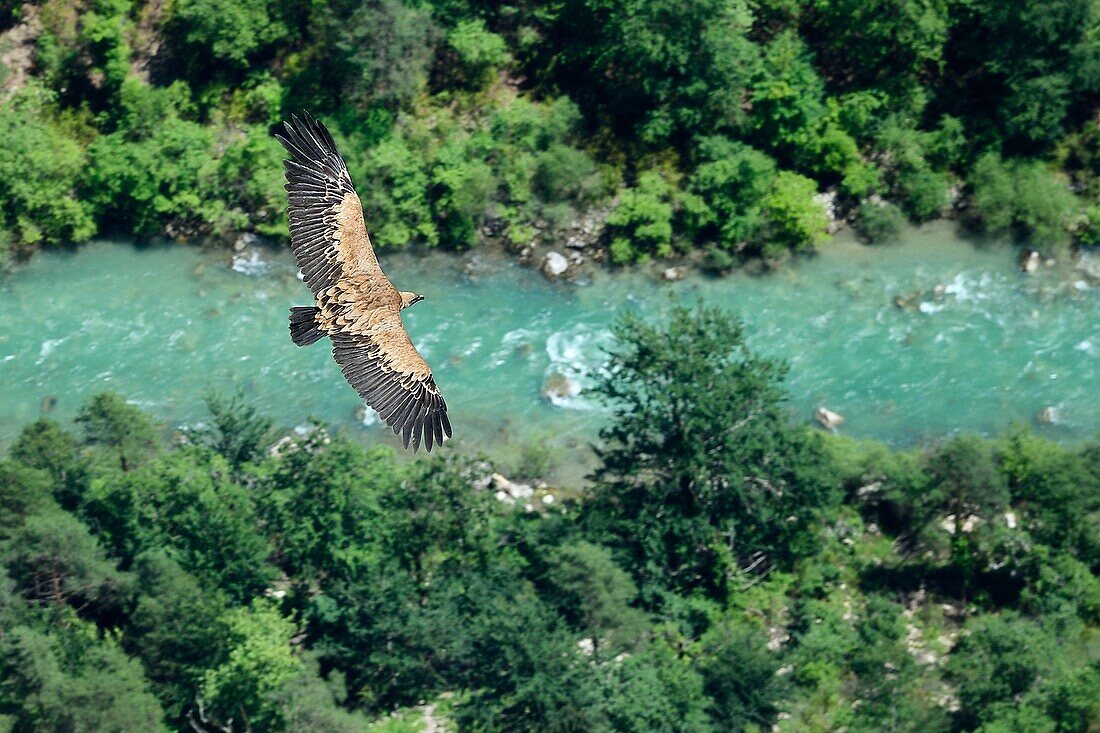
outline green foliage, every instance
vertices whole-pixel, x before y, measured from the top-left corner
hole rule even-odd
[[[179,52],[192,54],[200,68],[216,68],[214,64],[226,64],[243,70],[257,54],[274,44],[287,38],[289,31],[279,14],[279,4],[273,0],[178,0],[172,4],[169,22],[184,42]]]
[[[898,207],[887,202],[869,201],[862,202],[858,210],[858,215],[855,225],[858,232],[863,239],[871,243],[889,242],[897,237],[905,225],[905,216]]]
[[[0,150],[0,228],[14,233],[17,248],[25,248],[85,241],[95,235],[97,227],[88,202],[78,194],[81,173],[86,165],[86,152],[70,132],[48,118],[48,110],[53,95],[33,85],[0,103],[0,135],[6,141]]]
[[[489,31],[486,27],[484,21],[479,18],[460,22],[447,33],[447,45],[454,54],[456,63],[449,71],[457,76],[459,84],[476,89],[485,86],[496,72],[509,61],[509,56],[506,44],[502,37]]]
[[[71,604],[81,607],[92,604],[102,607],[120,603],[128,592],[129,579],[118,572],[113,563],[104,557],[103,550],[86,526],[70,514],[56,509],[47,509],[26,517],[5,548],[9,572],[27,598],[42,603],[51,603],[57,606]]]
[[[767,220],[765,241],[760,252],[764,257],[773,259],[789,251],[796,253],[810,251],[827,239],[826,227],[827,219],[823,207],[812,198],[817,192],[816,185],[813,180],[789,171],[781,171],[775,176],[770,190],[762,201]]]
[[[225,623],[226,601],[224,594],[206,587],[159,548],[137,556],[133,565],[137,585],[141,593],[130,615],[128,647],[141,661],[148,677],[157,687],[158,695],[166,710],[178,713],[191,708],[206,671],[225,659],[229,633]]]
[[[33,423],[0,466],[0,722],[15,730],[148,730],[228,727],[246,719],[255,730],[417,730],[424,701],[459,730],[513,731],[849,730],[853,731],[1088,730],[1099,717],[1100,681],[1092,657],[1100,590],[1095,571],[1100,452],[1094,444],[1066,449],[1018,430],[995,442],[964,435],[923,453],[811,434],[787,424],[779,387],[782,366],[751,354],[738,323],[716,311],[678,308],[664,326],[626,318],[599,390],[615,407],[590,492],[544,512],[519,512],[472,486],[486,466],[461,459],[399,463],[387,449],[366,450],[318,428],[262,461],[232,464],[208,447],[177,444],[122,472],[114,452],[151,423],[116,396],[90,402],[84,427],[101,442],[80,448],[53,422]],[[72,470],[82,476],[77,491],[59,493]],[[967,517],[970,526],[946,531],[948,514]],[[946,710],[945,691],[958,695],[960,710]],[[74,512],[63,510],[51,494],[69,497]]]
[[[1078,203],[1062,177],[1039,162],[1021,163],[1005,163],[996,154],[987,154],[976,163],[971,179],[973,187],[973,214],[984,229],[994,235],[1019,235],[1034,246],[1051,254],[1063,251],[1069,241],[1068,227]]]
[[[553,75],[556,81],[586,108],[594,111],[616,129],[654,147],[685,141],[700,130],[721,132],[744,122],[744,106],[757,58],[755,46],[747,37],[752,20],[748,3],[699,0],[683,3],[647,2],[640,0],[581,1],[565,3],[552,28],[553,38],[562,40]]]
[[[54,634],[46,634],[26,626],[17,626],[0,638],[0,690],[0,724],[7,724],[11,730],[61,730],[86,733],[135,731],[165,731],[163,711],[149,690],[139,663],[125,655],[111,639],[98,639],[94,626],[70,619],[70,626]]]
[[[109,453],[117,455],[119,466],[123,472],[131,470],[156,452],[158,442],[155,424],[147,414],[129,404],[120,396],[114,393],[101,393],[90,398],[77,415],[76,422],[82,427],[86,444],[100,447]]]
[[[973,119],[971,125],[979,135],[1003,139],[1009,151],[1029,155],[1049,149],[1069,124],[1091,105],[1075,106],[1100,89],[1100,79],[1095,62],[1094,32],[1100,22],[1100,9],[1083,0],[1059,0],[1039,6],[1020,0],[976,0],[955,7],[955,21],[948,51],[958,67],[970,71],[944,96]]]
[[[616,663],[611,671],[607,704],[608,730],[620,732],[670,733],[674,731],[686,733],[702,733],[712,730],[705,711],[706,699],[701,675],[669,645],[658,641],[643,650]]]
[[[357,107],[363,109],[375,102],[392,107],[401,107],[410,103],[426,90],[429,71],[439,31],[428,7],[405,4],[399,0],[384,0],[373,2],[368,0],[358,4],[346,22],[340,22],[337,47],[343,55],[346,68],[343,90]]]
[[[700,640],[699,666],[704,682],[704,688],[710,700],[710,714],[714,727],[721,730],[751,730],[751,725],[765,731],[774,720],[786,688],[784,680],[777,675],[779,668],[778,656],[767,649],[765,637],[759,629],[739,625],[727,619],[715,625]]]
[[[612,407],[612,423],[602,431],[601,467],[597,470],[587,520],[594,530],[614,536],[624,549],[624,556],[650,604],[664,586],[684,591],[700,590],[723,599],[737,570],[765,556],[771,565],[805,551],[794,538],[832,499],[817,475],[818,448],[812,436],[786,426],[781,407],[784,365],[755,356],[745,345],[742,325],[718,310],[675,308],[666,329],[657,328],[629,314],[616,323],[613,332],[620,343],[595,391]]]
[[[944,60],[944,49],[948,35],[948,3],[937,0],[915,0],[862,2],[858,0],[816,0],[809,3],[808,32],[826,76],[842,89],[883,89],[898,103],[910,105],[919,111],[923,80],[941,70]]]
[[[294,655],[290,640],[295,632],[295,625],[291,620],[282,616],[272,604],[256,600],[250,607],[229,610],[224,618],[228,639],[228,648],[225,662],[208,670],[203,678],[200,695],[205,704],[208,718],[225,724],[235,719],[247,719],[250,726],[263,730],[283,730],[283,712],[274,696],[301,672],[302,663]]]
[[[226,459],[238,471],[244,463],[261,460],[272,433],[273,421],[256,413],[256,409],[246,403],[242,390],[238,392],[229,398],[213,393],[207,395],[205,402],[210,413],[211,425],[195,430],[199,442],[209,447]]]
[[[696,237],[712,239],[724,250],[738,252],[749,245],[749,240],[759,235],[763,224],[764,215],[762,202],[776,173],[774,163],[766,154],[723,138],[708,138],[700,142],[700,152],[707,157],[695,170],[688,182],[687,189],[693,195],[685,199],[685,212]]]
[[[50,419],[41,418],[35,422],[25,427],[10,448],[10,456],[26,466],[45,471],[52,479],[54,496],[67,509],[74,508],[82,492],[86,469],[78,453],[78,445],[75,438]]]
[[[609,216],[607,222],[612,260],[619,264],[648,261],[652,257],[666,257],[672,254],[673,189],[658,172],[649,171],[640,175],[635,187],[627,189],[621,193],[618,204]]]
[[[554,588],[554,596],[568,618],[593,638],[594,652],[599,653],[597,646],[608,638],[617,649],[623,646],[630,647],[645,627],[645,615],[631,607],[638,591],[627,573],[618,566],[607,549],[583,541],[558,548],[550,561],[549,579]]]

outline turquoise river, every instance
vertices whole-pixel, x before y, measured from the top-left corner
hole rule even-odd
[[[632,308],[656,319],[676,301],[717,304],[743,317],[753,349],[788,361],[792,419],[808,420],[820,404],[846,416],[842,432],[906,446],[958,431],[998,432],[1014,421],[1036,424],[1039,411],[1053,407],[1054,425],[1036,425],[1046,435],[1067,441],[1096,436],[1100,427],[1100,289],[1057,269],[1030,276],[1018,272],[1009,246],[977,246],[959,239],[947,222],[909,232],[896,246],[866,247],[841,234],[817,256],[764,276],[692,277],[677,283],[662,283],[652,272],[596,273],[580,284],[550,284],[537,271],[484,255],[384,255],[382,264],[398,286],[425,294],[426,300],[404,314],[414,341],[431,364],[449,402],[458,447],[495,453],[504,445],[543,443],[563,449],[590,444],[603,420],[599,405],[583,392],[549,401],[540,395],[545,379],[556,372],[585,387],[611,344],[607,327],[616,315]],[[365,414],[323,344],[300,350],[290,342],[286,325],[288,306],[310,302],[288,255],[269,251],[231,267],[225,253],[178,245],[143,247],[101,242],[71,252],[43,254],[0,281],[0,446],[47,409],[54,419],[69,420],[88,395],[105,390],[117,391],[174,427],[203,420],[203,394],[213,389],[226,394],[239,388],[264,412],[289,429],[316,417],[367,442],[395,442],[372,413]],[[907,310],[894,304],[898,295],[910,299]]]

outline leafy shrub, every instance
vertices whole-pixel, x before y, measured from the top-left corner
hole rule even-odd
[[[923,222],[940,216],[946,207],[949,185],[947,175],[927,168],[916,168],[899,174],[897,184],[902,206],[910,217],[917,222]]]
[[[855,226],[860,236],[870,243],[876,243],[889,241],[897,237],[905,225],[905,216],[897,206],[887,202],[873,201],[869,200],[863,202],[859,208]]]
[[[5,141],[0,147],[0,228],[14,235],[12,244],[18,249],[86,240],[96,233],[93,207],[78,191],[81,175],[87,164],[86,154],[80,143],[64,129],[49,119],[49,106],[54,96],[32,85],[0,104],[0,137]]]
[[[611,238],[610,249],[612,260],[618,264],[647,261],[652,257],[668,257],[672,252],[672,245],[673,189],[661,175],[654,171],[648,171],[639,176],[636,186],[621,192],[618,204],[608,217],[607,228]]]
[[[1041,162],[1003,161],[996,154],[990,153],[978,160],[970,177],[973,190],[972,209],[975,218],[985,231],[995,235],[1016,235],[1024,238],[1039,249],[1054,253],[1064,250],[1070,240],[1069,227],[1078,203],[1062,175],[1051,171]]]
[[[788,251],[797,252],[811,251],[828,238],[826,230],[827,220],[825,210],[814,198],[817,192],[817,186],[813,180],[789,171],[781,171],[773,180],[771,189],[761,202],[765,212],[767,223],[765,238],[761,251],[764,256],[770,258],[780,257]]]
[[[509,56],[506,43],[502,37],[489,31],[481,19],[460,21],[447,35],[447,43],[457,58],[457,72],[465,86],[472,88],[479,88],[485,85],[496,71],[508,62]]]

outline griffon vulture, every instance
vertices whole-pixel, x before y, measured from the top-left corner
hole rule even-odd
[[[290,308],[290,330],[293,343],[304,347],[326,336],[332,341],[333,354],[348,382],[401,438],[404,446],[417,450],[422,443],[428,452],[452,435],[445,401],[435,383],[431,369],[415,348],[401,321],[400,311],[424,298],[412,292],[398,291],[382,271],[366,230],[362,207],[345,164],[324,124],[305,113],[284,123],[285,134],[276,136],[292,157],[285,161],[291,243],[296,262],[315,298],[315,306]]]

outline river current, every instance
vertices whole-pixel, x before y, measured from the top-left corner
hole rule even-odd
[[[740,274],[718,279],[695,275],[676,283],[664,283],[651,272],[597,273],[581,283],[549,283],[537,272],[488,256],[382,254],[383,265],[398,287],[423,293],[427,298],[404,315],[409,332],[432,367],[448,401],[457,443],[466,450],[495,452],[502,444],[541,443],[564,449],[588,445],[604,420],[600,406],[585,392],[543,398],[546,379],[561,374],[579,389],[588,385],[611,343],[608,326],[619,313],[633,309],[657,319],[675,303],[702,300],[742,316],[752,349],[788,361],[791,417],[807,421],[819,405],[845,415],[844,432],[906,446],[960,431],[996,432],[1019,420],[1058,440],[1094,438],[1100,427],[1100,290],[1063,271],[1018,272],[1009,246],[975,245],[960,238],[943,222],[907,233],[898,245],[867,247],[842,234],[815,256],[761,277]],[[139,247],[102,241],[67,253],[45,253],[0,281],[0,446],[42,413],[68,421],[89,394],[116,390],[174,427],[204,420],[203,393],[243,389],[248,399],[286,428],[317,418],[368,442],[396,442],[344,381],[324,344],[299,350],[288,338],[287,308],[311,302],[288,254],[266,251],[231,265],[225,252],[178,245]]]

